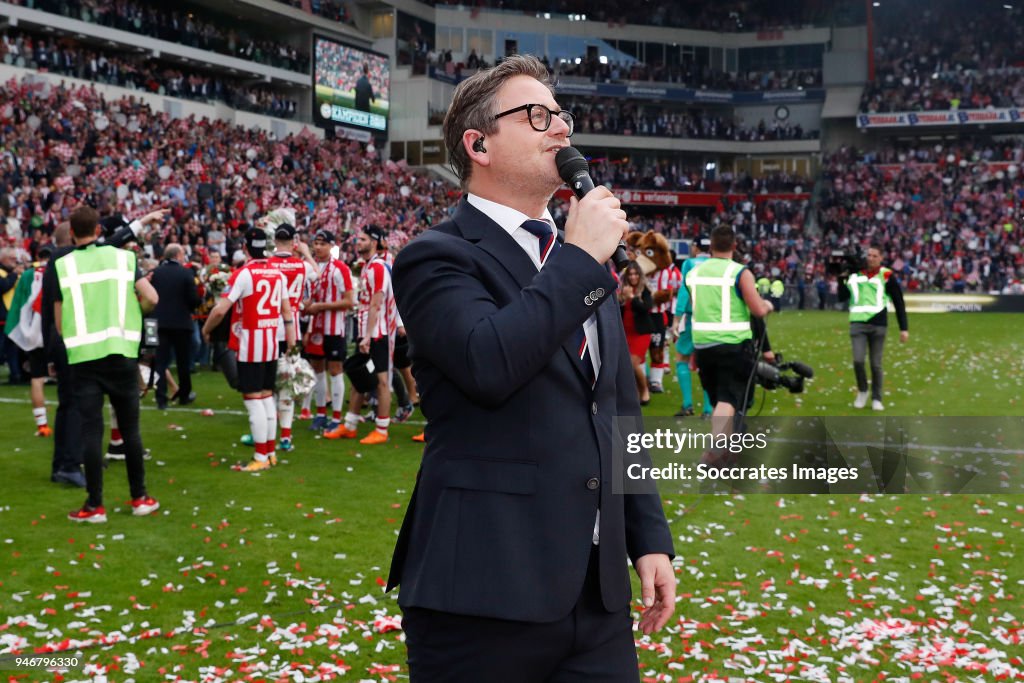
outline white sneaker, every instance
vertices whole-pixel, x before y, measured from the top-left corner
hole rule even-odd
[[[864,408],[867,404],[869,396],[868,392],[858,392],[855,400],[853,404],[855,408],[860,409]]]
[[[876,399],[872,401],[872,409],[875,411],[884,411],[885,407],[882,401]]]

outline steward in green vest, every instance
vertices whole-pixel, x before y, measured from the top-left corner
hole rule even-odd
[[[770,292],[771,281],[765,276],[763,275],[756,280],[756,285],[758,293],[764,298],[769,296]]]
[[[147,494],[145,483],[143,449],[139,426],[138,351],[141,338],[143,307],[148,313],[157,303],[157,293],[136,266],[135,253],[96,243],[101,231],[98,212],[84,204],[73,211],[69,220],[76,249],[55,261],[59,292],[54,307],[54,318],[67,350],[74,400],[81,417],[81,439],[88,497],[84,505],[67,516],[74,522],[102,523],[106,521],[103,499],[103,413],[104,395],[109,397],[125,445],[125,459],[131,497],[131,511],[136,517],[151,514],[159,508],[159,503]]]
[[[872,376],[871,393],[872,410],[884,411],[882,391],[884,375],[882,363],[887,326],[887,312],[890,302],[895,310],[900,331],[900,342],[905,343],[909,338],[907,317],[901,288],[893,271],[881,265],[882,257],[880,246],[872,245],[867,252],[865,269],[849,275],[844,287],[839,288],[839,301],[849,303],[850,332],[854,361],[854,368],[858,391],[854,404],[854,408],[864,408],[868,401],[868,385],[865,365],[869,349]]]
[[[715,418],[730,418],[745,402],[746,384],[755,360],[752,340],[751,315],[762,318],[773,310],[772,303],[763,300],[757,291],[753,276],[747,268],[732,260],[736,237],[730,226],[715,227],[711,234],[711,258],[697,266],[686,275],[686,282],[692,307],[692,335],[701,382],[714,406],[712,425],[715,434],[731,428],[728,419],[720,420]]]
[[[776,279],[771,282],[769,292],[770,300],[776,312],[781,311],[782,298],[785,293],[785,285],[782,280]]]
[[[60,323],[69,363],[73,365],[114,355],[137,359],[142,333],[142,316],[134,285],[136,278],[136,255],[130,251],[109,246],[100,246],[94,241],[76,249],[58,260],[56,266],[62,304]]]

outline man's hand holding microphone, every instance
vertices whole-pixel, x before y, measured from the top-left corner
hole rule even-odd
[[[621,210],[621,202],[604,186],[595,186],[589,175],[589,166],[580,152],[572,147],[566,147],[557,152],[556,161],[560,175],[573,191],[575,196],[571,200],[565,230],[565,243],[577,246],[585,251],[602,264],[612,258],[617,269],[624,267],[628,261],[622,243],[629,229],[625,211]]]

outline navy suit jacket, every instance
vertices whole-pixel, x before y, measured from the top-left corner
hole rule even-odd
[[[463,199],[452,219],[432,228],[403,248],[393,268],[395,294],[409,339],[414,371],[427,424],[424,456],[392,562],[389,589],[401,583],[399,604],[468,615],[536,622],[551,622],[569,614],[580,596],[592,547],[595,518],[600,508],[599,570],[603,604],[609,612],[624,609],[631,599],[627,561],[651,553],[673,554],[670,532],[657,493],[624,496],[612,494],[613,418],[626,415],[639,422],[640,408],[612,275],[583,250],[567,244],[551,256],[539,273],[520,245],[491,219]],[[602,368],[593,388],[574,357],[573,333],[596,311]]]

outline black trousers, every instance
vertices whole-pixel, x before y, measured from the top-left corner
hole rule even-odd
[[[83,464],[82,444],[79,435],[81,431],[81,421],[75,400],[74,387],[71,370],[64,348],[62,346],[53,356],[56,373],[58,405],[55,413],[54,430],[54,447],[52,467],[52,474],[62,471],[70,471],[78,469]]]
[[[221,370],[228,384],[232,389],[237,391],[239,387],[237,356],[236,352],[228,348],[228,341],[213,341],[212,364]]]
[[[406,636],[411,683],[627,683],[639,681],[638,663],[633,636],[631,615],[628,608],[612,614],[606,611],[601,601],[598,574],[598,550],[596,546],[591,555],[584,587],[573,610],[560,620],[548,623],[531,623],[460,615],[413,607],[403,608],[403,626]]]
[[[81,437],[89,506],[101,506],[103,501],[103,449],[104,423],[103,419],[104,395],[108,396],[115,413],[125,446],[125,459],[131,498],[146,496],[143,451],[139,421],[138,360],[117,355],[111,355],[101,359],[71,365],[74,399],[77,404],[81,422]]]
[[[159,328],[159,343],[156,356],[155,369],[157,379],[156,394],[158,403],[165,403],[167,399],[167,391],[166,370],[170,367],[171,355],[173,351],[177,368],[179,391],[179,397],[183,399],[188,397],[192,391],[191,374],[191,354],[192,333],[191,329],[167,329]]]

